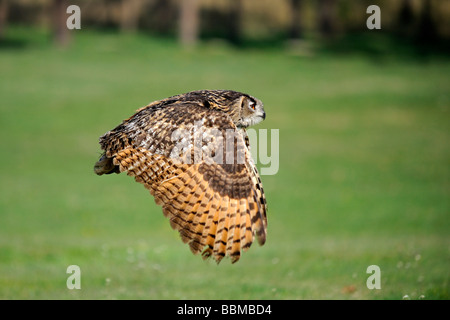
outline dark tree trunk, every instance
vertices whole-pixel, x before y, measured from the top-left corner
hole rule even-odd
[[[438,37],[437,29],[432,15],[432,9],[430,0],[426,0],[423,8],[422,9],[419,24],[417,36],[418,43],[422,45],[426,45],[433,44],[437,41]]]
[[[409,37],[413,35],[415,26],[414,25],[414,15],[413,13],[411,0],[403,0],[399,12],[396,24],[396,33],[397,33],[402,36],[409,36]]]
[[[335,35],[336,31],[336,11],[335,4],[336,4],[335,0],[320,0],[319,3],[318,21],[319,25],[319,30],[322,36],[327,39],[331,38]]]
[[[8,4],[8,0],[0,0],[0,40],[4,38],[5,34],[5,29],[7,24],[8,14],[8,8],[9,10]]]
[[[233,0],[231,1],[230,12],[230,27],[229,25],[230,34],[229,32],[230,41],[235,44],[240,44],[241,42],[241,28],[242,6],[242,0]]]
[[[290,1],[291,5],[291,23],[290,27],[289,36],[292,39],[299,39],[303,37],[303,29],[302,25],[301,14],[302,0],[292,0]]]

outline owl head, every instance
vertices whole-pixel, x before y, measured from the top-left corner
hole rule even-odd
[[[233,120],[237,127],[245,128],[256,124],[264,120],[266,116],[265,111],[263,107],[263,103],[258,99],[248,95],[242,94],[242,95],[238,102],[237,107],[239,111],[239,117]]]
[[[263,103],[258,99],[247,94],[230,90],[203,90],[199,91],[195,91],[190,93],[197,96],[203,100],[205,106],[228,114],[234,123],[239,128],[245,128],[256,124],[264,120],[266,116],[263,106]]]

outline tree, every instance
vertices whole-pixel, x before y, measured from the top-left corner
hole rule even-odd
[[[67,18],[67,14],[66,10],[69,5],[67,0],[54,0],[53,3],[52,13],[53,17],[52,16],[53,28],[53,38],[56,45],[61,47],[65,47],[69,45],[71,39],[69,30],[67,28],[67,23],[66,25]]]
[[[412,1],[410,0],[403,0],[399,12],[397,20],[396,31],[402,36],[411,36],[414,29],[414,16],[412,6]]]
[[[0,0],[0,40],[4,38],[6,23],[7,25],[8,9],[8,1],[6,0]]]
[[[301,14],[302,0],[292,0],[290,1],[291,7],[291,19],[290,30],[289,35],[291,39],[299,39],[303,37],[303,29],[302,25]]]
[[[319,30],[322,36],[327,39],[331,38],[335,35],[336,31],[336,0],[320,0],[319,5],[318,16]]]
[[[229,32],[230,41],[235,44],[240,44],[241,42],[241,18],[243,10],[242,7],[242,0],[235,0],[231,1],[230,11],[229,28],[230,34]]]
[[[179,33],[179,40],[183,46],[191,46],[195,45],[198,39],[199,29],[199,9],[198,0],[181,0],[180,2]]]
[[[426,0],[422,9],[420,17],[417,38],[418,43],[422,45],[427,45],[435,43],[437,41],[438,37],[437,29],[433,18],[432,11],[431,0]]]
[[[122,0],[121,5],[120,27],[121,31],[130,32],[134,32],[137,30],[139,21],[142,4],[142,0]]]

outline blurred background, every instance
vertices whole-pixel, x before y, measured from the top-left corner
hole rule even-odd
[[[50,31],[56,45],[67,46],[74,36],[66,26],[67,15],[66,8],[71,4],[77,4],[82,10],[82,28],[124,33],[140,32],[155,37],[175,38],[183,45],[193,45],[201,41],[217,41],[241,47],[259,46],[264,47],[282,46],[288,44],[296,44],[298,49],[304,50],[303,54],[311,54],[318,44],[325,41],[346,51],[362,50],[373,54],[394,49],[390,46],[400,41],[402,45],[411,44],[422,47],[420,51],[441,50],[449,49],[450,27],[448,20],[450,13],[449,1],[423,0],[368,1],[334,0],[283,0],[279,1],[261,0],[123,0],[105,1],[81,0],[77,1],[59,0],[1,0],[0,5],[0,36],[3,41],[3,46],[14,43],[14,37],[7,37],[8,24],[42,28]],[[369,36],[366,21],[369,15],[365,11],[373,3],[382,8],[382,30]]]
[[[19,0],[0,0],[0,136],[2,148],[0,163],[0,299],[449,299],[450,241],[450,1],[428,0],[363,1],[337,0],[117,0],[113,1]],[[198,89],[231,89],[247,93],[263,100],[268,118],[254,129],[279,129],[279,170],[276,175],[262,176],[268,203],[268,240],[262,248],[256,244],[233,266],[225,259],[219,266],[193,255],[169,224],[147,190],[125,175],[95,176],[93,166],[100,156],[99,137],[151,101]],[[81,270],[81,290],[68,290],[66,285],[68,265],[78,265]],[[375,4],[381,9],[381,29],[367,29],[367,6]],[[67,6],[77,4],[81,11],[81,29],[67,29]],[[381,267],[381,289],[370,290],[366,285],[369,265]]]

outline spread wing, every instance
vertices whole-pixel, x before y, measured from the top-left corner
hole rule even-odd
[[[201,253],[205,258],[213,256],[218,263],[225,256],[230,256],[233,263],[239,260],[241,252],[249,249],[255,237],[261,246],[266,240],[267,219],[266,215],[267,207],[261,181],[249,151],[248,139],[245,130],[236,128],[232,121],[225,113],[211,109],[201,103],[166,99],[152,104],[139,110],[136,114],[100,138],[100,144],[105,153],[96,165],[95,170],[98,174],[117,172],[125,172],[146,187],[154,197],[157,204],[161,205],[164,215],[170,219],[171,226],[179,232],[184,243],[188,243],[193,253]]]

